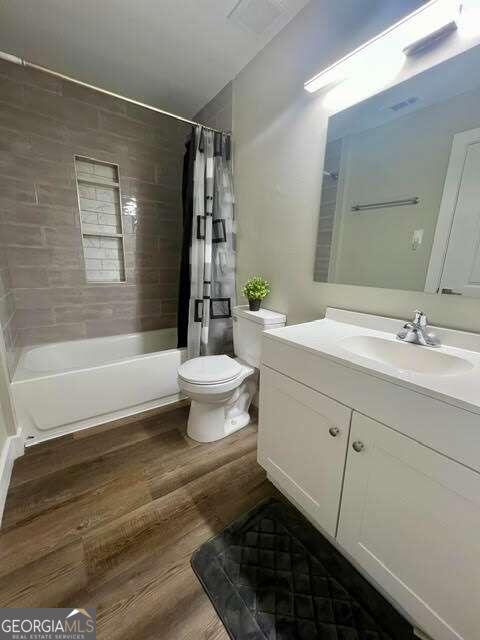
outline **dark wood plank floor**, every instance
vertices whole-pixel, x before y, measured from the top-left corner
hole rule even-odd
[[[199,445],[185,436],[188,407],[126,424],[96,428],[32,447],[25,456],[16,461],[0,534],[0,607],[31,606],[97,607],[98,638],[103,639],[226,640],[228,636],[190,567],[190,556],[195,549],[240,515],[276,492],[256,461],[256,427],[251,426],[217,443]]]

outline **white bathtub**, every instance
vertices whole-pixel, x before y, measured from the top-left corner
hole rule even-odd
[[[108,337],[53,343],[27,348],[22,352],[12,384],[12,389],[18,420],[27,444],[32,444],[102,423],[161,406],[181,398],[177,382],[177,368],[185,359],[185,351],[176,348],[176,332],[173,328],[155,331]]]

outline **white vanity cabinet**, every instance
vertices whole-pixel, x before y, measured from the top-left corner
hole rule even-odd
[[[353,417],[337,539],[341,546],[406,610],[419,626],[426,628],[433,639],[454,638],[473,640],[480,637],[480,475],[407,437],[375,421],[354,412]]]
[[[352,410],[337,402],[268,368],[263,368],[261,379],[261,428],[259,432],[259,462],[284,490],[331,536],[335,536],[339,512],[340,499]]]
[[[335,347],[353,327],[344,324],[346,312],[341,312],[340,322],[320,321],[273,331],[264,336],[261,371],[258,460],[278,488],[298,506],[350,558],[414,624],[434,640],[480,640],[480,407],[461,406],[457,397],[438,393],[411,388],[424,380],[399,373],[398,383],[388,369],[369,369],[365,360],[348,361],[343,351]],[[479,377],[464,380],[480,390],[480,348],[475,352],[454,352],[474,363],[471,374]],[[361,334],[373,334],[375,321],[370,315],[354,329]],[[332,348],[327,338],[330,334],[336,342]],[[460,390],[459,378],[454,382]],[[457,341],[467,338],[454,336]]]

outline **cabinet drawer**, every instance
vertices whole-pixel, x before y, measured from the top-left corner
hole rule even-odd
[[[323,530],[334,537],[336,533],[343,476],[350,424],[351,410],[339,403],[266,367],[261,367],[259,441],[258,450],[259,462],[281,488],[301,506]]]
[[[377,422],[354,412],[346,470],[338,535],[338,541],[359,563],[434,640],[480,640],[480,536],[480,475]]]

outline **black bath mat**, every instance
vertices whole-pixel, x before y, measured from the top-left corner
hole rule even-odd
[[[276,501],[271,501],[262,504],[229,526],[218,536],[201,546],[192,556],[192,566],[227,630],[232,640],[410,640],[414,638],[412,627],[303,516],[289,505]]]

